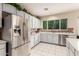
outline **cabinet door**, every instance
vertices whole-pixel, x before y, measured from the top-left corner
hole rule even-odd
[[[37,34],[33,37],[35,38],[34,43],[35,46],[38,42],[38,39]]]
[[[33,19],[29,14],[30,26],[29,24],[30,28],[31,28],[35,27],[33,25]]]
[[[39,34],[38,32],[35,36],[35,45],[36,45],[40,42],[39,39]]]
[[[36,19],[36,28],[38,28],[38,19]]]
[[[6,56],[6,49],[1,49],[0,52],[0,56]]]
[[[40,32],[38,35],[38,44],[40,41]]]
[[[37,28],[37,21],[34,17],[34,28]]]
[[[58,44],[58,35],[52,33],[48,33],[48,43],[53,43]]]
[[[40,40],[43,42],[48,42],[48,36],[46,32],[42,33],[40,35]]]
[[[31,49],[34,45],[34,40],[35,42],[34,37],[35,36],[31,36],[30,41],[30,47]]]
[[[2,26],[2,11],[0,11],[0,29]]]
[[[53,34],[53,43],[58,44],[58,35],[57,34]]]
[[[35,27],[35,20],[36,19],[32,18],[32,25],[34,29]]]
[[[21,11],[16,10],[18,16],[20,16],[24,17],[24,13],[25,12]]]
[[[77,25],[77,35],[79,35],[79,16],[77,20],[76,19]]]
[[[8,4],[3,4],[3,11],[14,14],[16,14],[16,8],[15,7]]]
[[[2,4],[0,2],[0,11],[2,11]]]
[[[55,43],[52,41],[54,41],[52,33],[48,33],[48,43]]]

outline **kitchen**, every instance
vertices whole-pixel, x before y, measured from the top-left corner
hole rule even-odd
[[[15,7],[9,4],[0,4],[0,19],[1,17],[0,21],[1,23],[0,28],[1,26],[0,31],[0,55],[15,56],[51,56],[49,55],[54,56],[79,56],[79,49],[78,44],[79,42],[78,42],[79,26],[78,27],[79,23],[78,24],[79,20],[79,14],[78,7],[79,9],[79,4],[43,4],[45,3],[41,4],[34,4],[28,3],[30,4],[24,3],[23,3],[19,5],[21,5],[21,6],[26,8],[28,12],[25,12],[17,10]],[[8,20],[7,17],[10,16],[10,17]],[[9,30],[9,32],[5,30],[5,29]],[[7,32],[8,32],[8,34],[4,34]],[[6,24],[8,23],[9,25]],[[7,42],[8,44],[5,43]],[[65,8],[66,7],[68,8]],[[38,17],[35,17],[36,16]],[[2,21],[3,20],[5,21]]]

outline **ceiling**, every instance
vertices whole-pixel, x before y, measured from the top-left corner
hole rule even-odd
[[[21,3],[23,4],[19,4],[24,8],[28,10],[27,11],[36,16],[42,17],[45,16],[57,14],[62,13],[68,12],[72,11],[77,10],[79,9],[79,4],[77,3]]]

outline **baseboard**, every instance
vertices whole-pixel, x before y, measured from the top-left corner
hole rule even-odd
[[[40,41],[40,43],[45,43],[55,45],[66,47],[66,45],[62,45],[53,43],[51,43]]]
[[[31,49],[32,49],[40,43],[39,41],[39,43],[32,47]]]

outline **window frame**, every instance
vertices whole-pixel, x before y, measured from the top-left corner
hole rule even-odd
[[[65,22],[68,23],[68,19],[67,18],[63,18],[63,19],[56,19],[59,20],[59,30],[63,29],[61,27],[61,20],[65,20],[64,19],[67,21]],[[49,29],[48,25],[48,21],[54,21],[54,23],[53,24],[55,24],[55,21],[57,20],[45,20],[43,21],[47,21],[47,25],[46,29]],[[54,26],[54,25],[53,26],[52,30],[53,29],[55,29]],[[67,25],[68,26],[66,23],[66,29],[67,29]],[[44,27],[43,28],[44,30]]]

